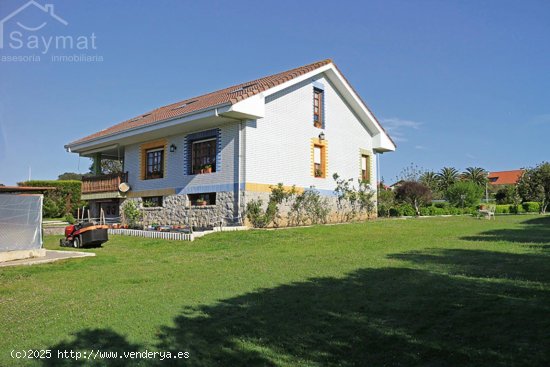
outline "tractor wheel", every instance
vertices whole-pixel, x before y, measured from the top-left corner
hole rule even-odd
[[[73,247],[76,248],[80,248],[81,246],[81,240],[80,236],[76,236],[75,238],[74,236],[73,243]]]

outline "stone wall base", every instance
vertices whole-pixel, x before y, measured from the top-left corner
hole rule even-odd
[[[142,198],[129,198],[127,199],[135,202],[143,214],[142,222],[143,226],[158,225],[191,226],[195,228],[209,228],[215,226],[226,226],[237,225],[241,223],[241,219],[236,215],[237,209],[236,195],[232,192],[218,192],[216,195],[216,205],[196,206],[191,206],[186,194],[164,196],[162,207],[142,207]],[[241,208],[240,213],[244,212],[245,206],[241,199]]]
[[[330,224],[358,221],[363,221],[377,217],[376,211],[370,214],[364,213],[357,215],[351,218],[343,213],[346,211],[339,210],[337,196],[322,196],[322,198],[327,200],[330,211],[326,223],[332,223]],[[292,202],[284,202],[278,206],[279,212],[279,217],[267,227],[281,227],[296,226],[297,224],[289,220],[289,214],[291,211]],[[269,202],[270,193],[266,192],[245,192],[245,200],[247,203],[253,200],[262,200],[264,210]],[[246,213],[243,211],[244,226],[252,227],[252,225],[246,217]],[[312,225],[308,221],[297,225]]]
[[[155,225],[191,226],[200,229],[218,226],[227,226],[244,225],[252,227],[246,217],[246,204],[252,200],[261,199],[265,208],[269,200],[270,193],[264,192],[241,191],[240,209],[237,202],[235,192],[216,192],[216,205],[196,206],[191,206],[187,196],[183,194],[177,195],[169,195],[164,197],[162,207],[142,207],[142,198],[129,198],[125,200],[134,201],[143,214],[142,223],[144,227]],[[338,208],[337,198],[333,196],[322,196],[328,200],[330,213],[327,219],[327,223],[336,223],[365,220],[376,217],[374,213],[369,215],[365,214],[359,215],[352,218],[345,217]],[[285,202],[279,205],[280,217],[269,227],[284,227],[297,224],[289,222],[289,213],[291,209],[291,202]],[[306,222],[300,225],[306,225],[311,224]]]

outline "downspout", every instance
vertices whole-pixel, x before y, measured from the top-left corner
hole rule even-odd
[[[244,224],[243,219],[241,215],[241,182],[245,185],[246,179],[245,175],[246,173],[246,154],[245,156],[246,148],[246,121],[242,121],[238,124],[240,125],[239,132],[239,163],[238,188],[238,199],[237,203],[239,224],[242,225]],[[245,188],[243,188],[242,193],[244,201]]]

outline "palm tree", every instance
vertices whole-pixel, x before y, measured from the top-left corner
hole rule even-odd
[[[431,171],[425,171],[420,177],[420,182],[430,188],[432,192],[433,192],[437,191],[438,187],[438,180],[437,175],[435,172]]]
[[[484,186],[487,181],[487,171],[484,169],[480,167],[469,167],[462,173],[461,177],[463,180],[472,182],[480,186]]]
[[[453,167],[444,167],[437,173],[437,177],[439,184],[439,188],[444,192],[451,186],[456,182],[458,181],[459,177],[459,171]]]

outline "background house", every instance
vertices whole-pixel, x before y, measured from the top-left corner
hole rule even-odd
[[[489,172],[488,177],[488,183],[494,187],[505,185],[516,185],[520,179],[523,175],[525,171],[521,169],[518,170],[502,171]]]
[[[119,204],[126,200],[134,201],[144,210],[144,223],[208,225],[220,222],[228,224],[242,221],[247,201],[259,198],[267,199],[271,186],[280,182],[303,189],[313,186],[323,195],[333,198],[335,185],[332,175],[337,172],[341,177],[366,180],[376,190],[376,154],[395,150],[395,145],[384,129],[331,60],[325,60],[158,108],[66,145],[67,150],[95,159],[94,167],[99,167],[102,159],[121,159],[124,163],[123,174],[83,178],[82,199],[89,200],[96,217],[100,208],[110,208],[106,216],[117,216]]]

